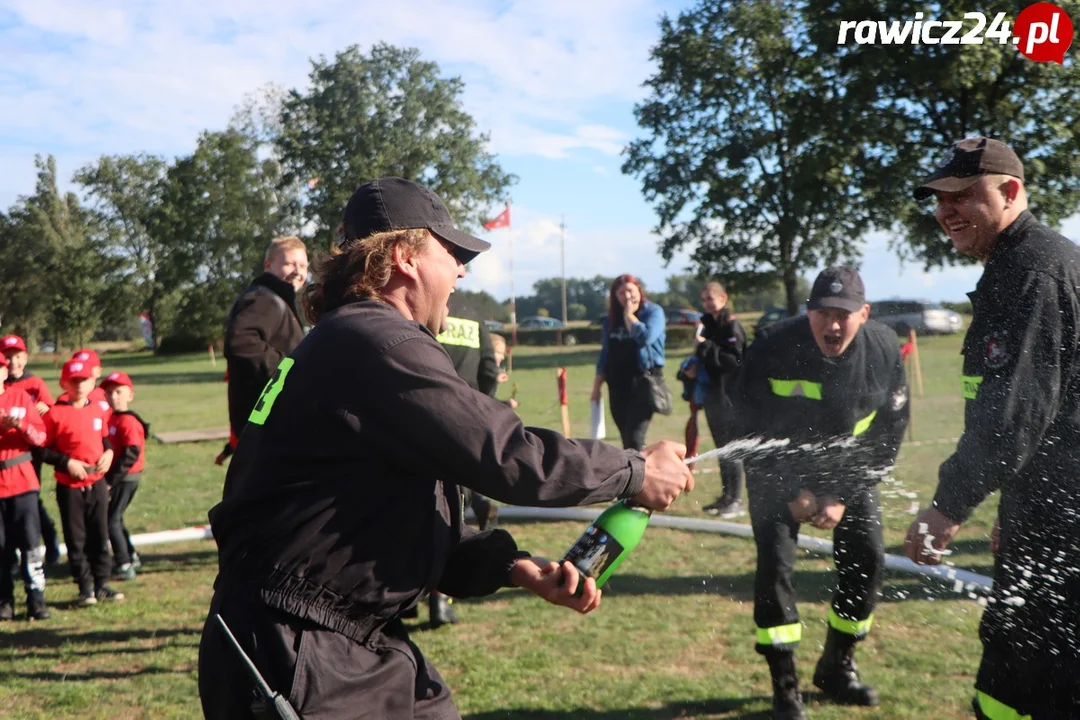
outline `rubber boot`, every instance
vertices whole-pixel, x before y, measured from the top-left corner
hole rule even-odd
[[[773,710],[772,715],[775,720],[808,720],[809,716],[803,706],[793,651],[771,650],[765,654],[772,678],[773,692]]]
[[[439,627],[445,624],[452,624],[457,623],[459,619],[451,605],[450,599],[442,593],[432,592],[429,598],[429,603],[430,621],[434,627]]]
[[[27,620],[42,620],[50,618],[51,614],[46,605],[43,592],[39,591],[32,591],[28,594],[27,603]]]
[[[871,687],[862,683],[854,659],[855,646],[858,640],[856,636],[841,632],[830,626],[824,651],[816,666],[813,682],[827,697],[838,704],[862,706],[877,706],[880,701],[876,691]]]

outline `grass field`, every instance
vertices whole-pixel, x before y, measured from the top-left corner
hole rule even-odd
[[[750,540],[653,528],[611,582],[598,612],[582,617],[511,589],[485,599],[457,603],[463,623],[432,631],[421,618],[414,637],[448,680],[463,715],[471,720],[580,718],[585,720],[768,717],[770,689],[766,664],[753,652],[752,598],[754,551]],[[197,645],[215,574],[217,556],[211,542],[145,547],[143,571],[135,581],[119,585],[129,596],[124,604],[75,609],[76,588],[62,567],[51,570],[47,596],[54,618],[31,625],[21,619],[0,625],[0,716],[23,718],[188,718],[200,715],[196,684]],[[966,718],[980,649],[976,633],[981,610],[975,602],[933,582],[890,575],[871,635],[858,652],[861,671],[882,695],[882,707],[862,710],[831,706],[810,692],[810,710],[815,718]],[[913,440],[902,449],[895,482],[883,488],[887,551],[898,554],[913,502],[925,506],[936,483],[937,466],[950,453],[961,428],[959,337],[925,338],[920,344],[925,395],[914,399]],[[158,432],[226,425],[224,365],[211,366],[206,355],[161,359],[144,354],[105,355],[106,370],[123,369],[134,377],[137,396],[133,406]],[[126,518],[134,533],[205,524],[206,511],[219,499],[224,470],[211,464],[219,443],[148,446],[145,479]],[[523,419],[531,425],[560,426],[554,368],[568,367],[572,429],[584,435],[589,423],[588,396],[598,347],[521,349],[514,354],[514,376]],[[802,553],[797,574],[805,632],[799,659],[805,689],[825,635],[825,618],[834,580],[830,561]],[[959,566],[991,574],[987,535],[997,499],[980,508],[962,532],[951,560]],[[517,523],[508,526],[522,546],[542,555],[559,556],[583,529],[582,523]],[[719,490],[716,472],[702,472],[695,492],[680,498],[672,512],[698,516]],[[648,439],[682,438],[685,404],[671,417],[656,417]],[[44,495],[56,519],[53,478],[47,477]],[[48,365],[32,368],[55,386],[56,369]],[[677,358],[670,357],[668,381],[674,390]]]

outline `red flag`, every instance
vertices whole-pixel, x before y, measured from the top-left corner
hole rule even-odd
[[[506,227],[510,227],[510,209],[509,205],[506,205],[505,210],[496,217],[483,225],[484,229],[488,230],[492,230]]]

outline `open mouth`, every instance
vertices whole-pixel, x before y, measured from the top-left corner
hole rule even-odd
[[[843,335],[836,333],[826,333],[823,338],[824,344],[827,350],[834,351],[839,351],[842,345]]]

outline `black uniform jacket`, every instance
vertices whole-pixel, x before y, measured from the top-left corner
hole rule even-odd
[[[1040,508],[1064,519],[1072,507],[1072,532],[1080,530],[1080,417],[1080,340],[1080,251],[1072,242],[1038,222],[1026,211],[1000,235],[974,293],[970,293],[974,317],[964,340],[961,390],[965,399],[965,429],[955,453],[941,466],[935,504],[946,516],[961,523],[994,490],[1001,489],[1016,496],[1010,500]]]
[[[459,375],[472,388],[488,395],[494,395],[498,385],[499,368],[495,361],[494,350],[489,332],[484,324],[474,319],[462,317],[447,317],[447,328],[437,336],[437,340],[442,344]]]
[[[242,292],[233,305],[227,317],[224,350],[228,363],[228,394],[230,425],[234,433],[239,437],[254,404],[281,360],[295,349],[305,335],[295,309],[295,291],[292,285],[269,273],[264,273]]]
[[[841,357],[826,358],[814,340],[807,316],[799,316],[762,328],[745,356],[734,398],[737,424],[742,434],[791,440],[791,448],[768,459],[747,461],[751,481],[772,482],[783,499],[792,500],[803,489],[843,500],[853,492],[879,482],[886,468],[893,466],[909,417],[909,394],[895,331],[871,319],[865,323]],[[808,444],[812,447],[835,443],[846,445],[812,453],[798,451],[796,446]]]
[[[524,427],[516,413],[492,398],[469,388],[457,375],[448,356],[428,330],[381,302],[361,301],[342,306],[324,316],[296,350],[281,366],[257,405],[227,474],[223,501],[209,512],[219,551],[219,586],[252,592],[266,604],[359,639],[416,602],[425,590],[436,589],[456,597],[485,595],[507,585],[510,566],[523,555],[504,529],[477,533],[463,525],[459,484],[506,503],[530,506],[568,506],[607,501],[639,493],[644,477],[643,456],[596,441],[567,439],[550,430]]]
[[[726,397],[729,384],[741,366],[746,344],[746,335],[742,324],[735,318],[728,308],[724,308],[718,320],[708,313],[702,316],[702,336],[704,340],[697,345],[695,352],[707,372],[710,380],[709,391],[710,396],[721,398],[726,410],[730,404]]]

